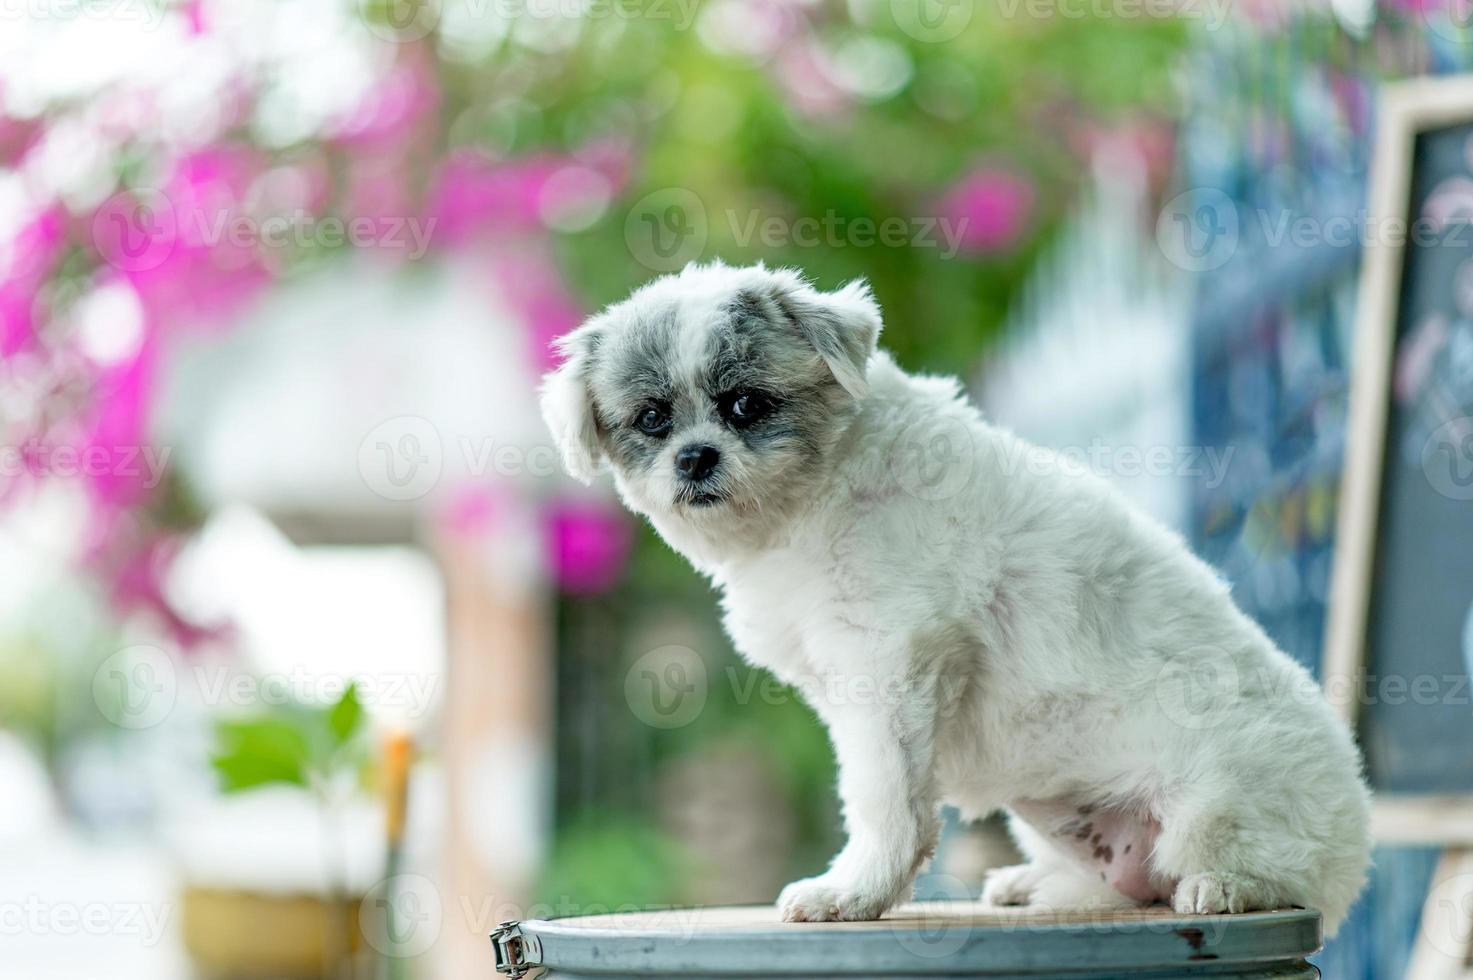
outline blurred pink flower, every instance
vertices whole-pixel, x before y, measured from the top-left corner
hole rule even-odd
[[[830,117],[851,109],[856,102],[855,97],[836,82],[826,54],[814,40],[802,40],[784,46],[775,64],[775,73],[794,108],[807,115],[817,117]]]
[[[148,483],[152,473],[139,460],[148,437],[148,425],[155,396],[156,356],[157,346],[152,336],[145,339],[136,355],[124,362],[101,371],[95,379],[91,423],[85,441],[84,452],[89,451],[106,463],[85,473],[93,501],[105,509],[124,508],[143,502],[155,488]]]
[[[123,269],[150,317],[161,325],[217,323],[255,294],[270,279],[258,242],[256,219],[245,208],[248,191],[263,165],[258,155],[247,148],[217,145],[180,158],[160,198],[138,202],[126,220],[147,222],[155,253],[145,262],[125,262],[101,244],[104,256]],[[150,208],[164,209],[156,215]]]
[[[15,166],[38,141],[44,130],[43,118],[35,117],[25,119],[15,118],[5,112],[4,83],[0,80],[0,167]]]
[[[74,361],[76,377],[55,386],[57,412],[40,423],[42,445],[66,445],[117,464],[83,474],[90,509],[85,560],[120,608],[155,612],[184,642],[203,634],[172,610],[161,583],[180,540],[152,471],[135,460],[147,445],[159,378],[166,376],[170,333],[183,326],[229,324],[239,306],[256,296],[291,264],[292,241],[277,249],[265,237],[265,218],[352,218],[433,219],[434,246],[465,247],[486,258],[486,279],[523,319],[538,372],[553,365],[550,341],[578,324],[584,313],[560,274],[547,225],[573,229],[580,214],[593,220],[627,181],[632,153],[621,137],[590,144],[577,151],[505,161],[463,150],[440,162],[443,143],[431,138],[439,120],[440,91],[429,46],[401,46],[396,64],[327,135],[286,153],[250,146],[242,135],[217,143],[216,131],[245,132],[238,125],[255,111],[254,81],[243,76],[225,83],[217,123],[194,149],[149,145],[140,171],[156,189],[116,193],[93,214],[68,217],[59,206],[45,212],[0,244],[0,356],[29,347],[22,368]],[[116,359],[75,357],[64,331],[36,336],[53,273],[69,235],[92,254],[77,257],[92,287],[111,274],[137,293],[144,333],[137,349]],[[630,552],[631,531],[621,511],[604,503],[562,505],[546,521],[549,557],[560,582],[573,591],[600,591],[616,581]],[[443,518],[453,530],[480,534],[509,518],[505,488],[479,486],[454,499]],[[157,115],[152,96],[145,91],[100,98],[95,105],[99,130],[121,144]],[[0,118],[0,165],[20,159],[45,131],[45,123]],[[215,0],[182,0],[175,13],[193,35],[211,30]],[[46,460],[27,460],[37,478],[47,475]],[[426,169],[429,189],[420,193]]]
[[[29,341],[33,333],[31,308],[33,300],[13,282],[0,283],[0,357],[9,357],[21,350]]]
[[[40,289],[61,251],[65,237],[65,215],[58,206],[44,210],[23,224],[10,242],[0,244],[0,356],[9,356],[29,346],[35,338],[35,306]]]
[[[41,119],[16,119],[0,113],[0,166],[9,167],[17,165],[37,142],[45,129]]]
[[[607,591],[616,584],[624,572],[632,546],[632,532],[626,513],[613,503],[602,500],[581,498],[555,501],[545,514],[549,564],[561,589],[575,594],[593,594]]]
[[[440,95],[434,67],[428,48],[416,45],[403,47],[400,61],[369,89],[362,100],[337,125],[332,137],[339,142],[361,149],[368,147],[402,147],[413,144],[413,134],[421,123],[431,120],[440,103]]]
[[[203,0],[183,0],[180,9],[183,15],[187,31],[192,35],[199,35],[205,32],[207,25]]]
[[[611,139],[588,144],[571,156],[543,155],[501,162],[478,152],[462,151],[452,154],[442,167],[429,197],[428,216],[434,223],[434,241],[439,245],[462,248],[482,246],[501,300],[521,317],[528,332],[534,370],[539,374],[556,365],[552,341],[577,326],[586,313],[568,290],[551,247],[542,216],[570,202],[557,198],[561,194],[578,195],[580,182],[553,179],[574,166],[602,176],[611,194],[617,194],[627,181],[631,164],[628,146]]]
[[[495,161],[480,153],[462,150],[451,154],[441,168],[429,198],[429,213],[436,221],[436,239],[451,245],[458,245],[489,233],[530,228],[540,224],[539,205],[543,187],[562,162],[548,154],[514,161]]]
[[[417,258],[416,252],[420,246],[433,242],[437,227],[429,222],[422,222],[412,231],[406,222],[417,219],[418,203],[412,196],[413,164],[404,152],[354,161],[347,170],[342,211],[355,245],[373,249],[384,258],[393,259]]]
[[[939,216],[951,220],[958,231],[962,250],[983,253],[1006,251],[1014,246],[1024,233],[1033,208],[1035,192],[1031,182],[1006,170],[990,168],[979,168],[966,175],[945,192],[938,205]]]
[[[621,143],[602,141],[587,145],[572,155],[541,154],[510,160],[497,160],[479,152],[467,150],[454,151],[442,164],[428,197],[428,214],[435,219],[435,241],[454,247],[475,240],[489,240],[508,233],[543,229],[543,215],[570,202],[558,197],[559,193],[575,197],[580,191],[580,183],[553,180],[569,167],[588,168],[603,177],[614,195],[625,185],[630,167],[629,152]]]

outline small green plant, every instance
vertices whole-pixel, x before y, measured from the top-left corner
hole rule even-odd
[[[355,684],[350,684],[336,703],[322,707],[288,702],[259,717],[221,719],[216,723],[217,749],[210,760],[225,792],[237,792],[271,784],[287,784],[307,788],[325,802],[331,802],[344,787],[350,786],[366,761],[365,740],[359,737],[364,729],[365,713]]]
[[[329,705],[310,705],[292,701],[253,717],[220,719],[215,723],[217,748],[210,759],[224,793],[236,793],[274,784],[298,786],[310,792],[317,801],[328,868],[328,893],[323,899],[337,914],[326,917],[329,924],[323,948],[328,977],[346,978],[356,975],[348,938],[353,928],[353,898],[348,894],[346,857],[333,846],[342,842],[342,806],[359,785],[368,763],[365,712],[355,684],[349,684],[337,701]]]

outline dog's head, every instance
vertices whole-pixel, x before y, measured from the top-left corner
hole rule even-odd
[[[716,263],[657,279],[600,313],[559,342],[566,361],[544,381],[543,413],[571,474],[587,483],[606,459],[628,505],[665,525],[675,520],[713,526],[746,515],[779,516],[815,490],[815,480],[865,388],[867,366],[881,328],[880,313],[866,284],[856,281],[830,294],[814,289],[796,272],[755,267],[732,268]]]

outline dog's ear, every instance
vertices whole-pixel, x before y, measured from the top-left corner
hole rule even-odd
[[[591,482],[598,470],[602,457],[597,438],[597,426],[588,374],[600,340],[600,333],[596,324],[591,321],[556,341],[556,350],[566,358],[559,367],[544,377],[540,393],[540,406],[546,424],[562,457],[564,468],[573,477],[586,484]]]
[[[774,270],[771,274],[772,289],[771,297],[783,315],[790,320],[818,353],[841,386],[854,398],[861,398],[867,390],[867,364],[875,349],[882,326],[881,313],[865,280],[854,280],[834,292],[821,292],[786,270]]]

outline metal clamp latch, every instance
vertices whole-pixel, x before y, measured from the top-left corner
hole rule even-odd
[[[542,952],[539,938],[522,934],[519,921],[509,920],[499,924],[490,936],[495,954],[495,967],[497,971],[515,980],[526,975],[532,967],[540,965]]]

